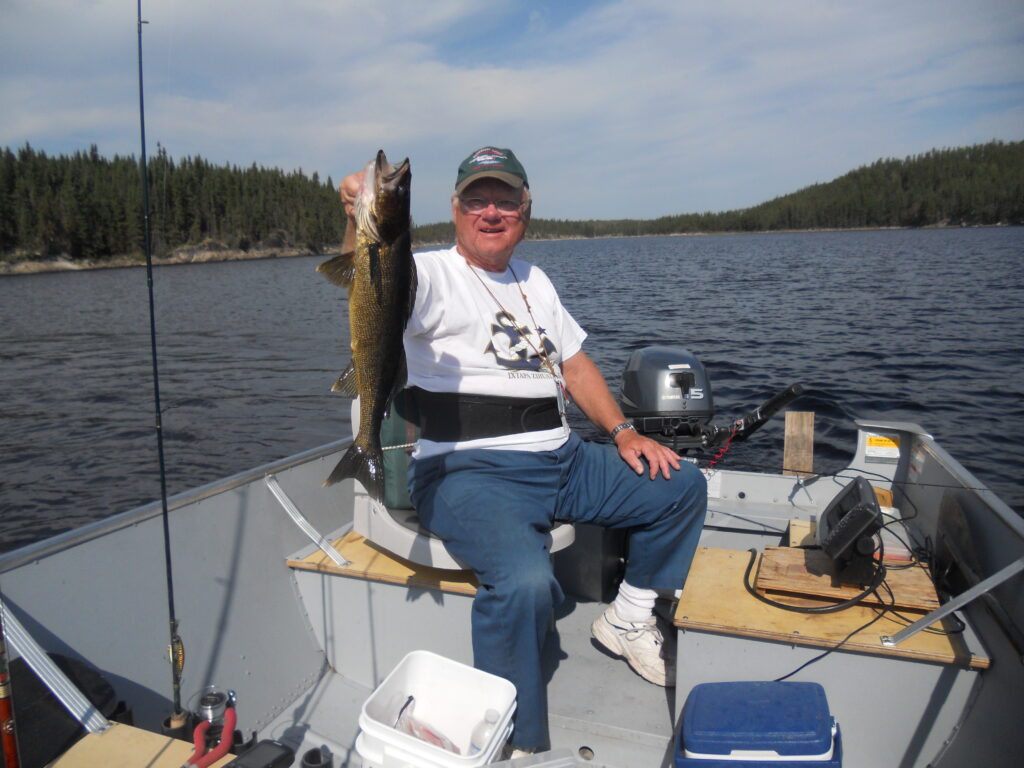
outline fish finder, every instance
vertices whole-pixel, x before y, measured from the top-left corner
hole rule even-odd
[[[857,477],[851,482],[829,503],[817,524],[816,537],[818,546],[834,562],[838,579],[842,583],[866,587],[871,583],[878,569],[873,558],[875,549],[874,536],[883,526],[882,513],[869,483],[864,477]]]

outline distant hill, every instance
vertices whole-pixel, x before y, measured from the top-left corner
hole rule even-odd
[[[717,213],[689,213],[649,220],[568,220],[533,219],[527,236],[536,239],[812,229],[1024,224],[1024,142],[995,142],[963,148],[934,150],[901,160],[883,159],[823,184],[817,184],[751,208]],[[154,251],[158,257],[197,247],[207,251],[262,252],[277,249],[318,252],[340,244],[346,222],[332,180],[258,167],[214,166],[197,156],[175,161],[160,149],[149,164],[151,220]],[[52,157],[26,146],[17,150],[0,149],[0,259],[7,262],[62,257],[75,262],[98,263],[144,251],[138,166],[134,157],[101,158],[95,146],[84,152]],[[450,222],[414,227],[416,243],[453,242],[454,232]]]
[[[750,208],[717,213],[690,213],[645,220],[594,220],[580,221],[532,219],[528,236],[532,238],[587,237],[823,229],[1024,224],[1024,142],[993,142],[964,148],[936,150],[899,160],[886,158],[848,173],[828,183],[817,184]],[[417,240],[432,242],[451,242],[455,234],[450,222],[417,227],[413,232]]]

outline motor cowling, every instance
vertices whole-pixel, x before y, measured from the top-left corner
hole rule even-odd
[[[709,422],[714,415],[712,388],[704,367],[693,353],[680,347],[664,346],[648,346],[632,352],[623,371],[620,390],[620,402],[624,415],[632,421],[637,431],[674,448],[697,447],[701,445],[701,428]]]

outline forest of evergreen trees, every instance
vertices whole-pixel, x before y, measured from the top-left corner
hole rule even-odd
[[[900,160],[881,160],[846,174],[829,183],[817,184],[748,209],[675,215],[649,220],[602,220],[576,221],[532,218],[527,237],[537,239],[622,236],[821,229],[1024,224],[1024,142],[992,142],[965,148],[938,150]],[[428,242],[452,242],[454,227],[448,222],[417,227],[416,238]]]
[[[817,184],[748,209],[675,215],[649,220],[606,220],[574,221],[533,218],[527,237],[536,239],[809,229],[1024,224],[1024,142],[995,142],[963,148],[936,150],[901,160],[885,158],[827,183]],[[175,161],[160,147],[149,163],[151,223],[154,253],[160,257],[182,246],[202,244],[240,250],[291,247],[316,252],[341,243],[345,222],[332,180],[258,167],[215,166],[196,156]],[[9,260],[63,256],[76,260],[101,261],[118,255],[141,255],[144,248],[138,161],[132,157],[101,158],[96,147],[68,156],[49,157],[27,145],[16,151],[0,149],[0,255]],[[450,222],[414,227],[414,239],[419,243],[451,243],[454,233]]]
[[[209,242],[215,246],[236,249],[296,247],[314,252],[341,242],[346,221],[331,179],[321,183],[316,173],[310,179],[300,171],[287,174],[274,168],[213,166],[199,157],[175,161],[160,149],[148,162],[151,234],[154,254],[165,255],[179,246]],[[119,255],[142,254],[144,250],[140,164],[132,157],[101,158],[95,146],[73,155],[50,157],[27,146],[17,151],[0,150],[0,254],[49,257],[63,255],[75,260],[101,260]]]

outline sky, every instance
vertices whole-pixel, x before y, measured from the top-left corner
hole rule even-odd
[[[448,219],[457,165],[480,146],[511,147],[528,171],[536,218],[652,218],[670,214],[746,208],[878,160],[991,141],[1024,140],[1024,3],[1020,0],[537,0],[152,0],[143,3],[143,47],[147,151],[162,146],[174,159],[198,155],[215,164],[260,165],[340,180],[383,149],[393,161],[409,156],[413,169],[413,220],[421,224]],[[49,154],[72,153],[95,145],[103,156],[140,154],[136,4],[122,0],[0,0],[0,147],[32,146]]]

